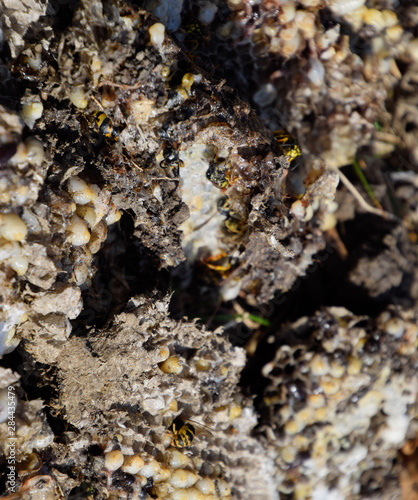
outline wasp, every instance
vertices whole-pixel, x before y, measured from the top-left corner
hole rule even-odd
[[[189,56],[197,49],[204,44],[207,44],[210,40],[210,33],[208,29],[203,25],[196,20],[191,20],[186,26],[184,30],[185,34],[184,43],[189,50]]]
[[[273,132],[273,134],[281,150],[288,160],[289,164],[293,166],[292,164],[295,160],[301,156],[301,150],[294,137],[292,137],[286,130],[280,129],[282,130],[277,130]]]
[[[177,151],[173,148],[169,146],[165,148],[163,153],[164,159],[160,162],[160,166],[163,168],[176,169],[183,166],[184,163],[179,157],[178,151]]]
[[[239,234],[244,232],[246,215],[244,213],[245,208],[241,206],[239,202],[235,200],[235,205],[232,201],[226,194],[218,200],[217,205],[218,212],[226,216],[224,223],[226,229],[233,233]]]
[[[224,224],[227,230],[231,232],[236,234],[240,234],[244,232],[245,228],[245,221],[241,219],[239,219],[232,217],[230,217],[225,220]]]
[[[92,116],[92,120],[97,132],[103,136],[115,142],[118,140],[119,134],[117,128],[113,126],[113,124],[111,120],[104,112],[100,111],[95,111]]]
[[[182,84],[173,89],[169,89],[167,94],[167,98],[166,105],[168,109],[173,109],[181,104],[191,96],[192,92],[192,86],[194,82],[194,75],[191,73],[185,73],[182,78]]]
[[[230,270],[232,265],[233,261],[227,254],[226,252],[222,251],[219,254],[200,259],[202,260],[200,261],[210,269],[220,272],[220,273],[225,272]]]
[[[189,422],[185,421],[179,417],[176,417],[170,425],[168,429],[173,433],[172,445],[178,448],[184,448],[189,447],[194,439],[196,432],[195,427]],[[212,430],[204,424],[197,422],[192,421],[200,427],[204,428],[208,432],[212,435]]]
[[[209,164],[209,168],[206,172],[206,177],[216,186],[220,189],[226,189],[230,184],[230,162],[222,160],[220,162],[216,155]]]
[[[170,131],[170,127],[172,126],[174,122],[172,120],[168,119],[163,123],[161,127],[156,130],[156,131],[158,135],[162,140],[169,141],[172,139]]]
[[[173,434],[172,443],[174,447],[181,448],[189,447],[194,439],[196,431],[194,427],[190,424],[177,417],[174,420],[169,427],[169,429]]]

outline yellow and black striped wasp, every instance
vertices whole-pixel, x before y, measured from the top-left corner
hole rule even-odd
[[[208,170],[206,172],[206,177],[216,186],[220,189],[225,189],[230,185],[231,181],[230,176],[231,166],[229,160],[220,159],[215,155],[213,159],[210,161]]]
[[[173,434],[172,445],[178,448],[182,448],[189,447],[194,439],[196,431],[194,427],[189,423],[184,421],[178,417],[170,424],[169,429]]]
[[[187,48],[190,57],[198,48],[200,48],[210,42],[210,32],[208,28],[204,25],[200,23],[197,19],[191,19],[185,26],[182,30],[184,34],[184,38],[183,42]]]
[[[97,133],[115,142],[118,140],[119,134],[118,130],[113,124],[112,120],[102,111],[93,111],[92,118],[92,123]]]
[[[299,146],[295,138],[289,134],[286,130],[282,129],[273,132],[273,134],[279,147],[284,155],[287,157],[290,167],[296,167],[300,158],[299,158],[302,154]]]
[[[179,158],[179,154],[177,150],[170,146],[168,146],[164,149],[163,153],[164,159],[160,162],[160,166],[163,168],[172,169],[178,170],[178,168],[183,166],[183,161]]]
[[[191,423],[184,420],[178,417],[177,416],[170,425],[168,429],[173,433],[172,445],[177,448],[185,448],[190,446],[193,441],[195,437],[196,432],[195,428]],[[207,429],[211,434],[212,432],[208,427],[203,424],[197,422],[193,422],[200,426]]]
[[[245,231],[245,225],[246,219],[245,208],[235,199],[235,205],[232,201],[226,194],[218,200],[217,205],[217,209],[219,213],[226,216],[224,224],[227,230],[233,233],[240,234]]]

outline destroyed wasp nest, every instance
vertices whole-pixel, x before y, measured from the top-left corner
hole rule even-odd
[[[286,345],[278,345],[274,359],[263,367],[263,375],[268,379],[260,409],[265,425],[266,446],[274,450],[278,472],[278,488],[280,492],[298,499],[351,498],[382,498],[380,488],[384,482],[387,487],[384,498],[393,498],[398,488],[395,460],[399,449],[407,438],[413,438],[418,420],[416,403],[418,380],[415,368],[417,361],[418,333],[416,310],[402,311],[392,308],[383,312],[376,321],[354,315],[345,309],[334,307],[310,317],[301,318],[281,331],[277,339],[286,339]],[[295,465],[299,474],[294,475]]]
[[[237,393],[238,376],[244,363],[243,351],[234,347],[218,332],[210,333],[187,322],[168,321],[167,298],[138,296],[117,319],[112,342],[107,329],[87,332],[85,324],[72,335],[72,322],[84,312],[82,292],[99,293],[94,276],[104,261],[110,268],[120,249],[115,228],[104,249],[109,226],[114,228],[123,211],[132,222],[129,237],[148,250],[156,269],[172,267],[186,260],[189,266],[226,259],[225,282],[221,294],[228,300],[243,292],[254,304],[269,300],[277,289],[287,290],[312,262],[312,256],[325,245],[321,226],[339,179],[317,163],[303,199],[291,208],[284,198],[289,159],[251,109],[226,84],[212,82],[207,75],[191,64],[158,22],[147,13],[122,3],[79,6],[68,29],[25,47],[4,71],[19,91],[18,107],[1,109],[1,212],[0,225],[2,308],[2,354],[11,352],[22,339],[20,351],[28,369],[38,373],[37,364],[54,367],[40,376],[57,392],[50,410],[75,430],[67,432],[68,444],[51,443],[51,430],[43,419],[40,399],[28,406],[39,409],[33,425],[38,430],[40,418],[48,439],[34,443],[29,431],[21,436],[21,458],[53,448],[55,459],[44,464],[45,476],[32,475],[20,484],[21,491],[44,487],[46,495],[65,494],[87,481],[93,484],[98,495],[174,498],[227,498],[231,490],[243,499],[250,488],[255,496],[274,497],[275,486],[260,480],[260,470],[273,470],[273,462],[248,434],[257,421],[251,407]],[[208,424],[208,435],[199,429],[179,472],[171,461],[169,424],[178,415]],[[145,461],[137,471],[118,469],[121,455]],[[81,449],[101,450],[87,467]],[[282,265],[283,272],[272,279],[263,277]],[[19,403],[18,418],[24,419],[26,405]],[[251,475],[238,472],[252,468]]]
[[[185,319],[179,321],[169,316],[170,293],[159,283],[141,283],[142,293],[133,292],[148,263],[158,278],[176,267],[186,283],[199,265],[208,270],[202,288],[214,288],[225,301],[238,297],[253,307],[268,302],[276,292],[288,292],[325,244],[324,232],[335,227],[337,174],[326,170],[322,159],[307,157],[306,173],[293,176],[290,195],[289,167],[300,146],[285,149],[278,138],[289,137],[284,131],[273,134],[224,81],[215,82],[189,59],[155,18],[130,4],[111,2],[81,2],[71,19],[61,12],[62,26],[51,31],[41,9],[24,18],[1,6],[8,19],[3,32],[12,33],[14,24],[23,23],[10,39],[11,62],[3,68],[10,98],[1,109],[0,243],[2,303],[2,354],[10,353],[22,339],[18,354],[25,362],[21,373],[36,374],[38,387],[47,394],[49,424],[40,398],[25,401],[16,372],[1,373],[1,402],[10,383],[18,389],[17,421],[20,456],[19,495],[31,495],[35,491],[50,499],[73,497],[158,499],[278,499],[278,492],[301,498],[318,498],[332,483],[340,494],[359,494],[374,466],[367,462],[366,449],[385,451],[392,459],[413,424],[412,395],[403,385],[417,382],[406,366],[416,350],[415,314],[390,310],[376,324],[389,336],[388,351],[369,354],[360,319],[347,311],[329,310],[303,324],[316,323],[317,344],[291,342],[293,325],[284,346],[273,337],[275,357],[262,371],[268,385],[256,407],[265,418],[255,432],[257,417],[251,401],[240,394],[238,384],[245,361],[244,349],[233,347],[221,329],[212,332]],[[339,165],[352,156],[358,138],[366,137],[394,76],[371,87],[366,82],[367,64],[351,53],[347,40],[334,25],[325,30],[317,21],[320,5],[314,2],[298,10],[292,2],[284,4],[280,27],[268,22],[270,2],[261,5],[261,28],[252,24],[255,2],[230,2],[229,17],[217,33],[223,41],[235,43],[235,27],[253,55],[277,52],[306,64],[308,85],[300,85],[301,66],[289,64],[288,90],[283,93],[260,70],[253,99],[272,130],[282,124],[268,113],[291,107],[291,128],[308,132],[306,115],[312,107],[329,120],[323,128],[315,117],[323,159]],[[361,427],[348,436],[340,428],[340,409],[356,403],[367,407]],[[133,278],[124,269],[108,303],[99,282],[109,270],[123,268],[125,258]],[[37,39],[23,45],[24,23],[36,23]],[[341,85],[323,91],[320,84],[342,69]],[[321,146],[334,122],[342,125],[328,149]],[[216,4],[206,4],[202,23],[209,25],[215,18]],[[392,16],[383,16],[382,38],[397,25]],[[327,338],[324,317],[339,324],[333,339]],[[383,440],[360,445],[359,440],[371,429]],[[394,400],[399,410],[384,423],[379,404],[385,412]],[[360,394],[349,385],[352,368],[360,375]],[[341,335],[343,355],[335,359],[332,348]],[[306,133],[311,153],[318,136]],[[346,84],[358,70],[358,88]],[[287,371],[300,375],[303,392]],[[327,421],[327,410],[337,418],[336,427]],[[173,2],[173,13],[180,16],[179,2]],[[313,50],[309,61],[303,59],[307,47]],[[399,366],[405,378],[391,376]],[[0,431],[5,437],[7,425],[3,418]],[[329,443],[331,455],[320,455]],[[303,92],[310,90],[311,108]],[[322,477],[312,474],[320,465]],[[102,315],[93,307],[101,303]]]

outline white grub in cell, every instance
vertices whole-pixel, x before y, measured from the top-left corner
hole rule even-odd
[[[209,361],[204,359],[199,359],[195,361],[195,366],[198,371],[206,371],[210,369],[211,365]]]
[[[217,30],[217,34],[222,38],[226,38],[225,39],[229,37],[233,31],[235,27],[235,23],[232,21],[228,21],[220,26]]]
[[[41,232],[41,226],[39,221],[36,215],[29,209],[25,207],[22,214],[22,218],[26,224],[27,228],[30,233],[37,233]]]
[[[209,478],[205,478],[197,481],[195,487],[202,493],[206,495],[208,495],[214,492],[215,490],[215,481]]]
[[[144,465],[144,461],[140,456],[136,455],[131,455],[129,456],[125,456],[122,468],[122,471],[131,474],[137,474],[141,469]]]
[[[396,14],[391,11],[379,11],[378,9],[370,8],[372,9],[364,8],[362,14],[362,18],[364,23],[368,25],[373,26],[377,31],[381,31],[386,28],[398,24],[398,20]]]
[[[332,229],[336,226],[338,221],[337,220],[336,216],[332,213],[327,212],[323,215],[322,220],[322,222],[320,227],[321,231],[325,232]]]
[[[350,357],[348,361],[347,371],[348,375],[358,375],[361,371],[363,363],[361,359],[360,358],[356,358]]]
[[[73,274],[75,283],[79,286],[80,286],[85,283],[88,277],[89,273],[88,267],[84,264],[78,264],[74,266]]]
[[[178,404],[176,399],[172,399],[169,404],[169,409],[174,412],[177,412],[178,410]]]
[[[131,105],[132,113],[136,123],[139,125],[146,123],[150,117],[154,116],[155,112],[155,101],[145,98],[132,102]]]
[[[168,431],[164,433],[161,438],[161,445],[165,448],[171,447],[173,435],[172,432]]]
[[[168,347],[169,346],[162,346],[159,350],[158,348],[157,357],[158,362],[162,362],[166,360],[170,355],[170,351]]]
[[[317,354],[315,355],[314,355],[310,363],[310,367],[312,375],[319,376],[324,375],[329,373],[329,368],[328,359],[324,356],[319,355],[321,354]]]
[[[87,225],[91,228],[96,224],[96,214],[94,209],[93,208],[88,206],[83,205],[78,207],[77,206],[76,214],[80,217],[86,221]]]
[[[27,234],[27,229],[26,225],[22,219],[18,215],[14,214],[0,214],[0,236],[9,241],[22,241],[26,238]]]
[[[390,27],[386,29],[385,34],[391,43],[396,43],[400,41],[404,33],[404,29],[400,25],[396,25]]]
[[[346,371],[344,365],[337,361],[332,361],[330,364],[330,375],[335,378],[340,378],[344,376]]]
[[[315,411],[314,409],[309,407],[305,407],[295,414],[295,419],[298,421],[302,422],[304,426],[306,426],[312,424],[315,420]]]
[[[287,446],[282,449],[281,448],[280,455],[281,457],[285,462],[290,464],[290,463],[294,462],[297,456],[298,452],[299,451],[292,446]]]
[[[6,329],[3,322],[3,326],[0,332],[0,357],[11,352],[17,347],[21,339],[15,337],[16,328],[14,327]]]
[[[96,200],[97,196],[95,189],[92,189],[93,186],[89,187],[86,182],[77,176],[74,176],[69,179],[68,184],[68,190],[72,197],[75,203],[79,205],[83,205]]]
[[[143,487],[147,484],[148,480],[148,479],[141,475],[137,474],[136,477],[139,482],[140,486]]]
[[[301,0],[299,3],[304,7],[308,9],[311,9],[322,8],[322,0]]]
[[[13,193],[11,198],[15,204],[20,206],[24,205],[28,198],[29,194],[29,189],[28,187],[23,185],[23,186],[18,187]]]
[[[280,10],[279,17],[280,22],[285,24],[290,22],[294,19],[296,12],[295,5],[292,3],[288,2],[280,6]]]
[[[324,66],[319,59],[315,58],[310,58],[309,68],[307,72],[308,79],[316,86],[320,87],[319,86],[323,85],[324,81],[325,74],[325,70]]]
[[[0,203],[5,204],[9,204],[11,200],[11,198],[10,193],[3,191],[1,192],[0,193]]]
[[[297,434],[299,432],[305,427],[304,423],[300,420],[290,420],[285,423],[284,428],[285,433],[291,435]]]
[[[315,28],[315,15],[309,12],[301,10],[297,10],[295,17],[295,22],[298,28],[303,34],[305,38],[309,39],[314,37],[316,29]]]
[[[17,145],[16,149],[16,153],[11,157],[9,161],[10,165],[18,165],[22,163],[26,163],[28,156],[28,152],[26,146],[27,145],[22,142],[21,142]]]
[[[171,485],[175,488],[188,488],[194,485],[198,479],[197,475],[187,470],[181,469],[177,469],[179,470],[174,471],[170,478],[168,479]]]
[[[121,451],[119,450],[115,450],[107,453],[106,452],[105,459],[105,466],[107,470],[111,471],[115,471],[117,470],[123,465],[124,461],[124,457]]]
[[[150,38],[151,44],[155,47],[159,49],[162,45],[164,41],[165,35],[165,28],[163,24],[159,23],[154,23],[149,29]]]
[[[385,27],[388,28],[393,27],[397,25],[399,21],[396,13],[395,12],[390,10],[385,9],[382,11],[382,15],[385,23]]]
[[[28,127],[32,129],[34,125],[36,120],[42,117],[43,111],[43,104],[40,102],[33,102],[31,103],[25,103],[22,107],[21,114],[20,112],[22,118],[24,122]]]
[[[100,71],[101,67],[102,67],[100,58],[96,55],[94,55],[91,60],[90,63],[91,70],[94,72]]]
[[[94,204],[99,196],[101,191],[100,187],[98,185],[94,184],[90,184],[89,187],[93,193],[92,203]]]
[[[148,478],[152,477],[158,473],[159,473],[161,467],[159,463],[155,460],[152,460],[152,461],[146,464],[141,468],[140,473],[144,477]]]
[[[196,470],[199,471],[201,470],[204,463],[204,461],[202,458],[195,456],[193,458],[193,465]]]
[[[384,328],[385,332],[391,335],[396,338],[401,338],[404,332],[404,321],[399,318],[392,318],[386,322],[384,326]]]
[[[29,261],[22,248],[18,243],[14,243],[14,250],[11,257],[9,261],[11,267],[19,276],[23,276],[27,271],[29,265]]]
[[[161,468],[157,474],[153,477],[154,481],[154,483],[157,483],[165,481],[171,476],[171,471],[166,467],[161,467]]]
[[[80,86],[76,87],[70,92],[68,96],[70,100],[74,105],[75,106],[80,109],[85,109],[88,105],[88,101],[85,94],[84,87]]]
[[[305,221],[303,222],[307,222],[312,219],[312,218],[314,214],[314,209],[312,205],[308,205],[306,208],[306,214],[303,220]]]
[[[242,407],[239,405],[235,403],[232,403],[229,407],[229,419],[232,420],[241,416],[242,412]]]
[[[25,144],[27,153],[27,160],[30,164],[35,165],[40,165],[44,159],[45,155],[44,149],[42,143],[37,139],[33,137],[29,137],[25,140]]]
[[[88,248],[92,254],[96,253],[101,249],[101,244],[105,241],[107,234],[107,228],[106,224],[102,221],[94,226],[91,232],[91,238],[88,245]]]
[[[102,189],[98,192],[98,196],[92,201],[96,214],[96,218],[97,218],[96,222],[99,222],[105,215],[109,213],[109,207],[111,207],[110,210],[115,210],[115,209],[112,203],[112,197],[111,192],[107,189]]]
[[[299,33],[292,34],[288,34],[286,38],[284,33],[280,33],[280,37],[283,38],[282,48],[281,51],[284,57],[288,58],[294,55],[299,49],[301,45],[302,41],[301,37]]]
[[[297,219],[302,220],[303,220],[306,214],[306,210],[301,200],[296,200],[296,201],[292,203],[291,210]]]
[[[23,60],[24,63],[28,64],[29,67],[34,70],[37,71],[41,68],[42,64],[42,60],[41,53],[36,50],[29,50],[27,54],[24,55]]]
[[[360,8],[365,4],[365,0],[332,0],[330,3],[330,7],[333,13],[337,15],[342,16],[352,12]]]
[[[71,233],[69,239],[72,245],[77,246],[84,245],[88,243],[91,236],[85,221],[76,215],[72,215],[69,225],[67,226],[67,230]]]
[[[194,488],[190,488],[186,489],[179,488],[179,489],[174,490],[170,497],[171,500],[204,500],[204,495]]]
[[[108,226],[113,224],[117,222],[121,219],[121,216],[122,214],[120,210],[113,210],[107,215],[106,219],[106,223]]]
[[[320,387],[326,396],[331,396],[335,394],[339,391],[341,386],[341,382],[340,379],[334,378],[330,376],[326,375],[321,378],[320,383]]]
[[[221,497],[230,496],[231,494],[231,489],[225,480],[220,479],[215,481],[216,487],[216,489],[218,493]]]
[[[179,362],[179,358],[176,356],[171,356],[165,361],[160,365],[160,369],[165,373],[174,374],[178,375],[182,372],[183,368],[181,364]]]
[[[172,468],[174,469],[178,469],[183,468],[190,464],[190,458],[185,455],[179,451],[177,450],[170,450],[167,454],[166,456],[168,465]]]

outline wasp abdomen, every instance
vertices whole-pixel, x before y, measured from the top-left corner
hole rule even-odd
[[[112,120],[102,111],[94,111],[93,116],[94,124],[97,131],[102,135],[114,141],[117,141],[119,134],[117,128],[113,126]]]
[[[176,418],[172,423],[169,428],[173,433],[173,438],[172,443],[174,447],[180,448],[184,448],[190,446],[195,436],[195,428],[189,423],[185,422],[179,418]]]

